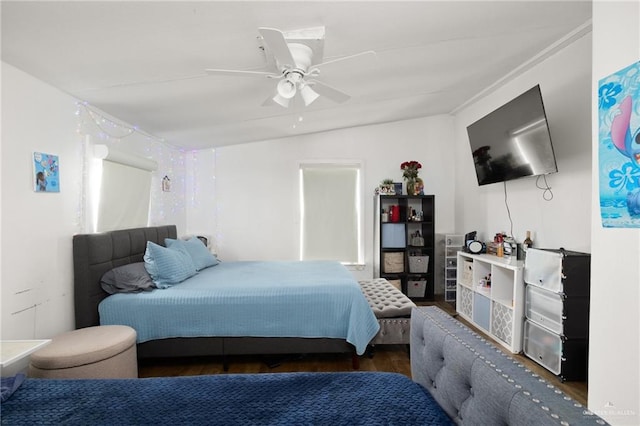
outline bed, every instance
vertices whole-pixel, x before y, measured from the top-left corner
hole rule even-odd
[[[412,380],[396,373],[380,372],[231,374],[166,378],[86,380],[26,379],[23,383],[12,387],[16,378],[3,379],[2,424],[80,424],[103,425],[108,424],[165,425],[186,424],[263,425],[324,424],[341,425],[487,425],[607,425],[605,421],[540,377],[437,307],[418,307],[413,309],[411,320],[411,362]]]
[[[357,283],[343,266],[336,262],[222,262],[216,266],[204,269],[184,282],[166,289],[132,294],[107,294],[100,285],[101,277],[112,268],[142,261],[148,241],[164,246],[165,239],[176,239],[176,226],[165,226],[140,228],[74,236],[73,245],[76,328],[98,325],[118,324],[132,326],[138,334],[138,354],[139,358],[158,357],[220,355],[343,352],[354,353],[354,365],[357,369],[357,355],[364,353],[369,342],[379,330],[379,325]]]

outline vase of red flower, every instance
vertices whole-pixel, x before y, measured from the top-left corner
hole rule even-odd
[[[418,177],[418,173],[422,166],[419,162],[415,161],[406,161],[401,164],[401,169],[403,172],[403,177],[406,181],[407,195],[416,195],[416,186],[419,179]]]

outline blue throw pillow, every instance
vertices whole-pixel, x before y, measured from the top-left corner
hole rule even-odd
[[[210,252],[200,239],[193,237],[188,240],[165,239],[165,244],[168,248],[173,249],[179,247],[184,248],[190,255],[197,270],[199,271],[208,267],[214,266],[219,263],[218,259],[212,254]]]
[[[188,252],[182,247],[171,249],[163,247],[148,240],[146,251],[144,256],[145,268],[158,288],[167,288],[183,281],[197,273],[196,268]]]

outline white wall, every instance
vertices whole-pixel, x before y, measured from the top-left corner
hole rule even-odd
[[[523,241],[527,230],[531,230],[534,243],[537,247],[555,248],[564,247],[568,249],[583,251],[590,251],[591,135],[590,129],[591,51],[591,34],[589,33],[483,98],[459,111],[455,116],[456,148],[456,228],[465,232],[477,230],[481,239],[489,240],[499,231],[510,233],[510,224],[505,205],[504,187],[502,183],[478,186],[470,147],[466,131],[467,126],[539,83],[540,85],[557,161],[558,173],[548,175],[547,180],[552,189],[553,198],[550,202],[543,199],[543,192],[536,188],[536,178],[530,177],[507,182],[507,198],[513,224],[513,234],[518,241]]]
[[[597,96],[598,80],[640,60],[640,2],[607,2],[595,1],[593,7],[593,22],[594,32],[593,45],[592,120],[592,135],[593,169],[591,198],[592,214],[591,226],[592,246],[590,347],[589,382],[589,408],[613,424],[620,425],[640,425],[640,269],[640,229],[605,229],[601,226],[598,185],[598,100]]]
[[[186,235],[199,235],[208,236],[212,250],[216,252],[215,241],[213,238],[215,234],[216,212],[216,197],[215,193],[216,183],[215,160],[215,151],[213,149],[194,151],[186,153],[186,167],[185,200],[187,219]]]
[[[272,260],[277,259],[298,260],[299,254],[298,163],[307,160],[360,160],[363,164],[364,197],[365,269],[357,273],[358,278],[371,278],[373,274],[372,264],[374,216],[374,189],[386,177],[402,182],[400,165],[403,161],[416,160],[424,164],[419,174],[425,183],[425,193],[436,195],[436,232],[450,232],[454,230],[453,207],[454,167],[451,147],[453,140],[452,122],[450,116],[435,116],[427,118],[390,123],[220,148],[216,149],[216,175],[217,221],[216,243],[219,255],[224,260]]]
[[[1,339],[47,338],[74,327],[72,251],[72,235],[84,231],[83,208],[83,137],[79,131],[83,128],[75,99],[9,65],[2,63],[2,129],[1,188],[2,204],[1,229],[2,265],[0,286],[2,303],[1,324]],[[184,187],[178,177],[173,193],[160,193],[159,178],[170,172],[184,177],[184,162],[182,153],[150,141],[145,137],[122,138],[119,143],[123,148],[154,159],[159,163],[151,198],[153,224],[176,223],[181,231],[185,230]],[[34,151],[58,155],[60,163],[60,193],[34,193],[32,157]]]

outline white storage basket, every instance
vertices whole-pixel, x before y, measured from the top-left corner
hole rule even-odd
[[[428,271],[429,256],[419,255],[409,255],[409,273],[427,273]]]
[[[425,297],[426,284],[426,280],[413,280],[409,279],[407,283],[407,296],[410,297],[422,298]]]

